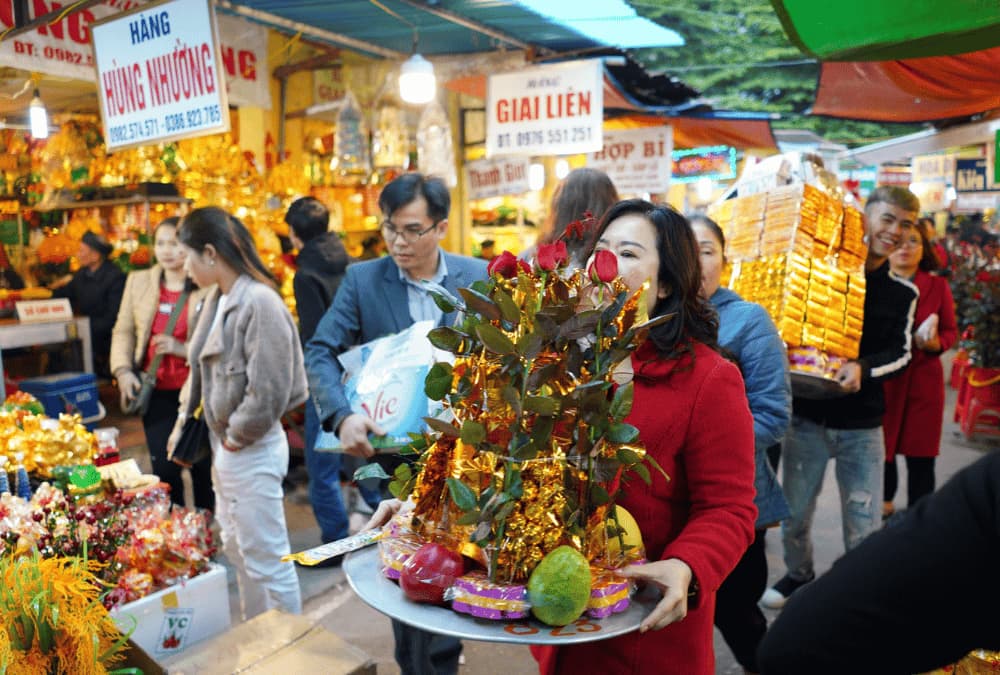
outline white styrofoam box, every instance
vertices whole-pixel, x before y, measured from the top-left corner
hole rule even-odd
[[[231,628],[226,569],[213,563],[207,571],[187,581],[156,592],[148,596],[116,608],[110,612],[120,630],[126,633],[135,626],[130,638],[157,660],[180,652],[192,645],[212,637]]]

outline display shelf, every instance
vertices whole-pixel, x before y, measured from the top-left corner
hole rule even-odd
[[[39,204],[31,208],[40,212],[62,211],[86,208],[95,208],[115,206],[123,206],[149,204],[190,204],[193,200],[185,197],[175,196],[152,196],[134,195],[129,197],[83,201],[57,201],[47,204]]]

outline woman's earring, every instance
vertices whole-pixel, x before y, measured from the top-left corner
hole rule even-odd
[[[214,266],[215,262],[214,258],[209,260],[209,265],[212,266]]]

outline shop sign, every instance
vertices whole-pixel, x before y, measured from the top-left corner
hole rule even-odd
[[[989,188],[988,183],[987,160],[984,158],[956,159],[955,188],[958,192],[978,192],[985,191]]]
[[[1000,185],[1000,163],[998,163],[996,159],[1000,154],[1000,128],[995,133],[993,149],[994,149],[993,156],[993,183]]]
[[[105,143],[109,152],[130,147],[229,131],[228,101],[222,75],[213,11],[208,0],[166,0],[95,23],[92,27],[95,62],[98,75],[98,99],[100,104]]]
[[[0,65],[77,80],[95,82],[94,59],[91,43],[91,26],[95,23],[144,4],[135,0],[106,0],[106,2],[73,12],[60,21],[0,42]],[[222,61],[225,68],[230,103],[237,105],[249,105],[271,109],[268,80],[267,28],[239,17],[221,15],[217,17],[221,44]],[[64,3],[41,0],[31,0],[28,4],[29,20],[60,8]],[[13,7],[16,0],[0,0],[0,31],[14,28]]]
[[[877,178],[877,185],[908,187],[913,181],[911,172],[907,170],[895,170],[887,168],[882,168],[878,171]]]
[[[468,193],[469,199],[473,200],[499,196],[524,193],[530,190],[528,174],[530,161],[528,157],[504,157],[506,158],[485,159],[468,162],[466,166]]]
[[[914,156],[911,162],[912,183],[930,182],[950,182],[955,172],[955,155],[932,154],[934,155],[922,155]]]
[[[708,178],[714,180],[728,180],[736,177],[736,149],[729,146],[711,146],[672,151],[672,176],[674,181],[679,183],[692,182],[702,178]]]
[[[611,179],[620,194],[661,193],[668,189],[671,176],[672,130],[671,126],[660,126],[621,130],[604,130],[603,135],[603,147],[599,152],[587,154],[587,165],[605,172]]]
[[[910,184],[909,188],[919,200],[921,209],[923,213],[938,211],[947,209],[949,205],[947,194],[948,194],[948,185],[943,181],[933,181],[929,182],[915,182]]]
[[[73,317],[71,306],[68,298],[53,298],[44,300],[20,301],[15,303],[16,314],[21,323],[40,323],[62,321],[71,321]]]
[[[486,147],[487,158],[497,155],[560,155],[593,152],[601,149],[603,113],[603,63],[599,58],[530,68],[515,72],[489,76],[487,91]]]
[[[987,191],[985,192],[974,192],[958,193],[955,207],[956,211],[963,213],[980,213],[986,210],[996,209],[1000,201],[1000,191]]]

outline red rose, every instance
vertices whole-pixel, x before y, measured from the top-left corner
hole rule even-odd
[[[488,272],[491,276],[495,276],[499,275],[505,278],[512,278],[517,275],[518,265],[518,259],[510,252],[506,250],[491,260],[488,266]]]
[[[583,224],[578,220],[574,220],[567,224],[562,237],[577,239],[583,239],[584,233]]]
[[[992,280],[992,276],[989,271],[984,270],[980,270],[976,276],[976,280],[982,282],[988,282]]]
[[[982,293],[977,292],[973,294],[973,299],[977,300],[981,300],[983,297]]]
[[[558,266],[568,260],[568,255],[566,246],[564,241],[560,240],[550,244],[539,245],[536,257],[538,268],[543,271],[553,271]]]
[[[522,259],[518,259],[517,262],[518,267],[524,274],[530,275],[532,271],[530,265]]]
[[[618,276],[618,269],[617,256],[611,251],[607,249],[603,249],[595,252],[593,259],[588,269],[588,274],[591,280],[595,283],[608,283]]]

